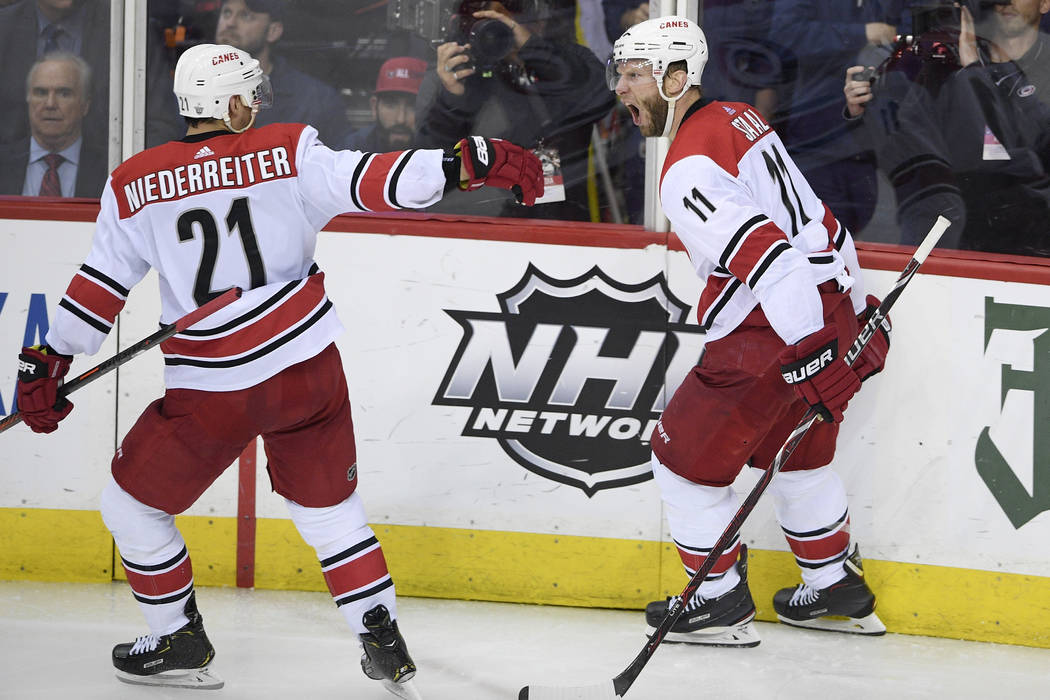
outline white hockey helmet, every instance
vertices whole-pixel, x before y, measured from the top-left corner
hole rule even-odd
[[[229,97],[239,95],[246,106],[253,109],[253,122],[255,110],[272,106],[272,89],[268,77],[262,69],[258,60],[251,57],[248,53],[229,45],[201,44],[187,49],[178,60],[174,76],[174,91],[178,101],[179,113],[184,116],[199,119],[221,119],[232,129],[229,120]]]
[[[607,66],[607,81],[610,89],[615,90],[623,63],[634,61],[638,67],[650,65],[660,93],[665,100],[670,100],[663,92],[663,78],[669,65],[678,61],[685,61],[689,86],[701,85],[701,75],[708,59],[708,48],[705,35],[698,24],[684,17],[672,15],[649,19],[631,27],[615,42],[612,55]]]

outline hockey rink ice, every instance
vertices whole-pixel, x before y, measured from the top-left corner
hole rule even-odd
[[[129,641],[146,631],[126,585],[0,582],[0,698],[14,700],[49,698],[68,700],[289,700],[382,700],[394,697],[360,673],[358,645],[326,593],[198,587],[197,601],[218,656],[212,667],[226,682],[222,690],[181,690],[127,685],[114,679],[108,655],[113,644]],[[796,629],[772,623],[756,624],[763,643],[754,649],[722,649],[663,645],[625,697],[640,700],[837,699],[1050,697],[1050,650],[891,634],[872,638]],[[400,625],[419,669],[415,682],[425,700],[515,700],[522,685],[585,685],[607,680],[621,671],[642,648],[644,623],[640,612],[404,598],[399,600]]]

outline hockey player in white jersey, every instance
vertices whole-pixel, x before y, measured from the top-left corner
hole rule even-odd
[[[645,136],[663,136],[672,139],[660,181],[661,205],[705,285],[698,304],[698,321],[707,333],[703,358],[675,392],[651,437],[654,476],[666,507],[670,529],[688,574],[693,576],[739,507],[731,485],[744,465],[766,469],[810,405],[822,416],[771,483],[776,515],[801,570],[802,584],[776,592],[773,604],[779,619],[791,625],[879,635],[886,630],[874,612],[875,598],[865,582],[860,556],[850,537],[848,506],[844,486],[829,466],[844,409],[865,378],[881,370],[890,344],[888,327],[881,330],[851,368],[842,358],[877,299],[865,295],[852,237],[810,187],[775,132],[751,105],[703,99],[700,80],[708,55],[702,28],[686,18],[671,16],[643,21],[620,36],[609,64],[609,82]],[[738,539],[722,555],[665,639],[700,644],[754,646],[760,642],[751,622],[756,614],[747,581],[747,551]],[[651,629],[659,625],[669,605],[665,600],[649,604],[645,615]]]
[[[338,213],[427,207],[449,189],[495,186],[513,190],[524,204],[532,204],[543,189],[541,166],[534,154],[504,140],[466,137],[452,150],[410,150],[388,153],[335,152],[321,144],[312,126],[285,123],[252,129],[256,112],[271,100],[268,79],[252,56],[231,46],[201,45],[188,49],[178,61],[174,81],[179,110],[188,122],[187,137],[144,151],[117,167],[106,184],[91,251],[61,300],[43,346],[25,347],[19,357],[18,406],[32,431],[52,432],[73,407],[56,393],[74,354],[97,352],[132,288],[152,268],[158,272],[164,324],[180,318],[231,286],[245,289],[241,298],[192,328],[163,342],[166,394],[148,406],[122,442],[112,462],[112,477],[101,497],[102,517],[115,538],[132,592],[144,611],[150,633],[113,649],[112,658],[119,679],[132,683],[208,688],[223,686],[209,667],[215,654],[196,606],[190,557],[174,522],[259,434],[263,437],[273,490],[284,497],[297,530],[316,551],[333,600],[363,644],[362,671],[402,698],[420,697],[411,681],[416,669],[398,629],[395,591],[378,541],[368,526],[357,488],[356,452],[346,381],[334,340],[343,330],[324,288],[324,276],[313,259],[318,230]]]

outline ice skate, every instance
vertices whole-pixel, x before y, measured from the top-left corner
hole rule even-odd
[[[741,544],[739,560],[736,564],[741,580],[729,591],[713,599],[705,599],[696,594],[665,637],[665,641],[717,646],[756,647],[761,641],[752,624],[756,611],[747,583],[747,547]],[[647,605],[645,614],[648,627],[648,634],[652,634],[663,620],[672,599],[656,601]]]
[[[191,594],[185,606],[185,613],[189,620],[187,624],[170,634],[157,637],[151,634],[138,637],[135,642],[115,645],[112,652],[112,658],[118,680],[132,684],[203,689],[220,689],[225,682],[210,670],[210,664],[216,653],[206,635],[202,624],[203,620],[195,605],[195,594]]]
[[[802,583],[795,587],[782,589],[775,594],[773,601],[774,608],[780,621],[790,625],[814,629],[868,635],[883,635],[887,630],[874,611],[876,604],[875,596],[866,584],[859,550],[856,546],[843,564],[846,576],[829,587],[817,590]]]
[[[369,678],[380,681],[389,692],[405,700],[423,700],[411,680],[416,672],[416,667],[407,650],[406,644],[398,629],[396,621],[391,620],[386,606],[379,605],[364,614],[363,622],[368,632],[359,635],[364,651],[361,660],[362,670]]]

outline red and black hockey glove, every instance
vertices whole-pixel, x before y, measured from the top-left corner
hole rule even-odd
[[[468,179],[459,183],[460,190],[474,190],[484,185],[511,190],[519,203],[532,206],[545,189],[540,159],[531,151],[502,139],[473,136],[458,141],[454,152],[460,157]]]
[[[845,363],[840,352],[837,327],[832,323],[804,338],[797,344],[786,347],[780,355],[782,375],[787,383],[791,385],[798,396],[816,410],[823,420],[833,422],[840,422],[848,402],[860,387],[861,383],[857,375],[850,366]]]
[[[22,413],[24,422],[36,433],[50,433],[57,429],[59,421],[65,418],[73,408],[73,404],[66,399],[58,397],[58,389],[71,364],[72,356],[59,354],[45,344],[23,348],[19,356],[16,397],[18,410]]]
[[[882,371],[889,351],[892,325],[888,314],[877,327],[871,338],[852,366],[854,371],[862,381]],[[858,317],[858,332],[861,332],[881,302],[878,298],[869,294],[866,298],[867,307]]]

